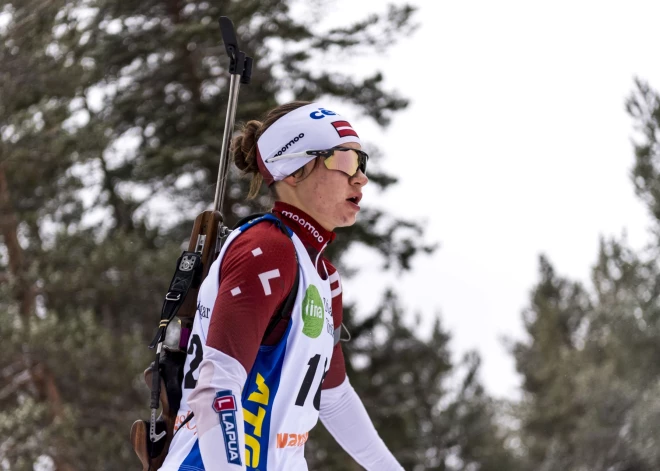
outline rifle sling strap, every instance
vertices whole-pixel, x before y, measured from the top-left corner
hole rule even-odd
[[[148,348],[154,348],[159,342],[163,340],[168,325],[177,313],[184,301],[191,287],[198,287],[201,282],[202,266],[201,255],[195,252],[184,251],[177,261],[177,267],[171,282],[163,304],[159,326],[157,333]]]

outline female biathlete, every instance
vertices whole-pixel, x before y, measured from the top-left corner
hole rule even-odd
[[[184,371],[183,395],[177,421],[178,426],[162,469],[166,471],[226,470],[297,471],[307,470],[303,447],[319,418],[337,441],[364,469],[382,471],[402,469],[376,432],[359,397],[348,381],[339,335],[342,321],[342,287],[339,274],[322,253],[335,236],[333,229],[355,223],[366,177],[367,154],[361,150],[360,139],[348,120],[318,103],[294,102],[270,110],[263,122],[249,121],[231,144],[235,165],[252,176],[250,197],[255,196],[264,180],[272,190],[276,201],[271,213],[243,224],[229,235],[199,291],[197,311]]]

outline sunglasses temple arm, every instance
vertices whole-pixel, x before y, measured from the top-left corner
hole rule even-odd
[[[270,159],[266,159],[266,163],[276,162],[277,161],[285,159],[298,158],[303,157],[307,157],[311,155],[305,152],[300,152],[302,153],[287,154],[269,158]]]

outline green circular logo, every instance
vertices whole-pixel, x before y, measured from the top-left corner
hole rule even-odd
[[[311,338],[317,338],[322,332],[324,320],[324,309],[323,302],[318,290],[314,285],[310,285],[307,289],[302,304],[303,333]]]

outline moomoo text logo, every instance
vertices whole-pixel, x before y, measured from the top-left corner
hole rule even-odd
[[[290,147],[301,139],[304,138],[305,134],[304,133],[300,133],[300,134],[296,136],[283,146],[275,155],[275,156],[279,156],[286,152]]]
[[[317,229],[309,222],[295,214],[289,211],[282,211],[282,214],[293,220],[298,223],[304,228],[308,230],[313,236],[313,237],[317,239],[319,243],[323,243],[324,239]]]

